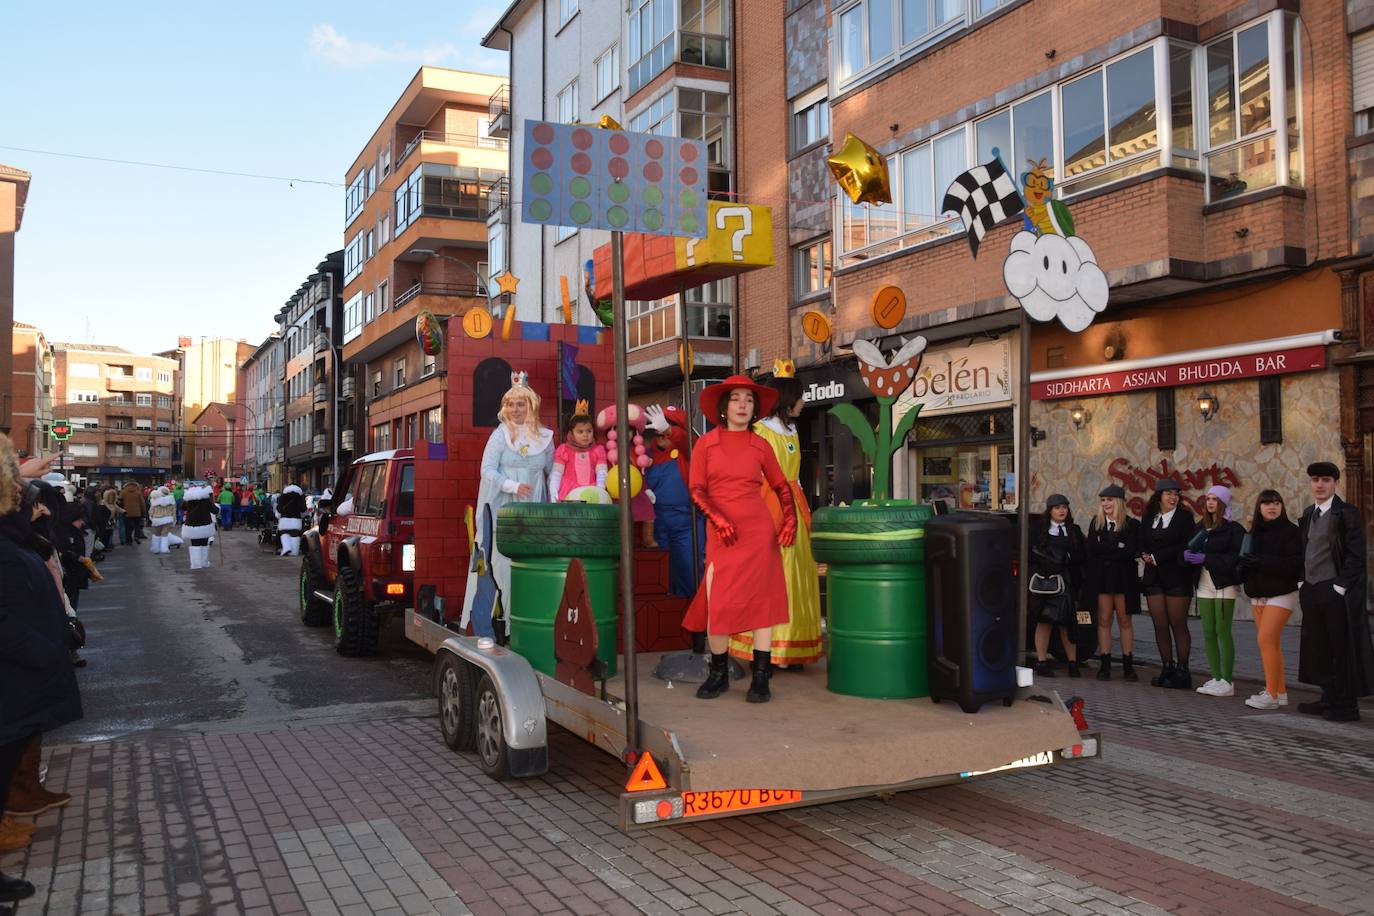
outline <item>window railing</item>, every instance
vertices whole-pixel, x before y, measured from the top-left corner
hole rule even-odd
[[[504,137],[470,135],[426,130],[422,130],[409,141],[398,158],[393,169],[408,158],[422,142],[426,142],[468,148],[504,150],[509,147],[509,140]]]
[[[487,213],[488,217],[498,213],[502,213],[502,222],[509,222],[509,214],[508,210],[510,198],[510,186],[508,178],[504,177],[492,184],[487,193]]]
[[[489,98],[488,102],[489,134],[494,137],[508,137],[510,129],[510,88],[508,84],[503,84]]]
[[[400,308],[418,296],[445,296],[475,298],[487,298],[487,292],[485,287],[469,283],[463,284],[454,284],[418,282],[396,296],[395,307]]]

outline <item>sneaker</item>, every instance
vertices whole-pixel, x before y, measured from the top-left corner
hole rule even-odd
[[[1217,679],[1213,678],[1208,680],[1201,686],[1197,688],[1196,692],[1203,694],[1211,694],[1214,687],[1220,683]]]
[[[1229,697],[1234,695],[1234,687],[1232,682],[1223,679],[1219,679],[1210,694],[1219,697]]]
[[[1263,710],[1271,710],[1280,708],[1281,704],[1279,700],[1273,697],[1266,691],[1262,692],[1246,699],[1245,703],[1248,707]]]

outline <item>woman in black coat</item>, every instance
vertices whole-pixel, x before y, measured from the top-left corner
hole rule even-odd
[[[1087,535],[1086,589],[1085,600],[1095,600],[1097,609],[1098,647],[1100,655],[1099,680],[1111,680],[1112,621],[1116,620],[1120,632],[1122,673],[1123,680],[1135,682],[1139,679],[1133,667],[1133,614],[1140,610],[1140,584],[1137,568],[1141,527],[1140,522],[1129,515],[1125,502],[1125,491],[1118,485],[1109,485],[1099,493],[1099,511],[1090,523]]]
[[[1068,659],[1069,677],[1080,677],[1076,643],[1071,637],[1071,629],[1076,626],[1078,601],[1082,586],[1082,569],[1086,554],[1084,537],[1080,528],[1073,522],[1068,499],[1061,494],[1053,494],[1047,500],[1043,527],[1037,532],[1030,554],[1029,608],[1032,618],[1036,620],[1035,641],[1037,659],[1036,674],[1043,677],[1055,677],[1053,669],[1047,657],[1052,630],[1058,626],[1062,646]]]
[[[81,718],[82,712],[76,677],[68,652],[68,629],[62,597],[51,571],[38,551],[47,544],[32,529],[31,519],[38,488],[22,483],[12,447],[6,438],[0,437],[0,554],[0,804],[9,793],[11,781],[23,753],[35,736]],[[32,893],[32,887],[0,876],[0,900],[15,900]]]
[[[1142,521],[1141,548],[1144,570],[1142,588],[1152,620],[1163,665],[1161,673],[1150,682],[1155,686],[1191,689],[1192,683],[1189,667],[1191,640],[1187,617],[1198,575],[1198,568],[1185,562],[1183,555],[1196,531],[1196,523],[1191,511],[1180,502],[1180,484],[1171,478],[1164,478],[1157,481]]]
[[[1298,587],[1304,573],[1304,554],[1300,528],[1288,518],[1282,496],[1274,489],[1265,489],[1259,494],[1252,521],[1248,549],[1241,557],[1244,592],[1250,597],[1256,626],[1257,641],[1265,675],[1265,689],[1246,700],[1246,705],[1256,709],[1276,709],[1288,705],[1281,641],[1282,632],[1298,603]]]

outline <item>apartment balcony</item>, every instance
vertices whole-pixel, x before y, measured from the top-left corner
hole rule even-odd
[[[396,296],[395,305],[398,309],[416,299],[425,297],[483,299],[487,298],[487,288],[474,283],[458,284],[449,284],[418,282]],[[441,312],[448,315],[456,308],[461,309],[467,307],[460,303],[453,303]]]
[[[350,400],[354,398],[356,394],[356,378],[349,376],[343,379],[341,383],[341,390],[340,395],[343,400]]]
[[[419,149],[422,159],[437,153],[447,152],[456,153],[462,159],[461,150],[478,150],[507,151],[510,141],[505,137],[483,136],[428,130],[420,130],[409,140],[396,161],[394,168],[398,168]],[[478,161],[474,160],[471,164],[476,165]]]
[[[340,446],[341,450],[348,451],[354,450],[355,444],[355,434],[353,429],[342,430],[340,437]]]
[[[510,224],[510,185],[508,177],[503,177],[490,187],[487,196],[487,214],[489,222],[492,217],[497,217],[501,223]]]
[[[325,381],[315,382],[313,389],[313,404],[319,406],[328,404],[329,398],[329,386]]]
[[[488,104],[488,112],[489,120],[488,133],[490,137],[509,138],[512,127],[512,119],[510,107],[510,88],[508,84],[502,86],[489,97]]]
[[[286,417],[284,404],[277,404],[273,411],[273,420],[275,424],[281,424],[285,422]]]
[[[318,456],[325,455],[328,450],[328,436],[324,434],[314,434],[312,441],[312,454]]]

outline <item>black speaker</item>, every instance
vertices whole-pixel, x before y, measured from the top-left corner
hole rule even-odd
[[[984,703],[1000,698],[1008,707],[1016,696],[1017,598],[1013,573],[1016,549],[1015,530],[1007,520],[991,515],[963,512],[933,517],[925,526],[929,634],[929,690],[933,701],[955,700],[966,713],[975,713]]]

